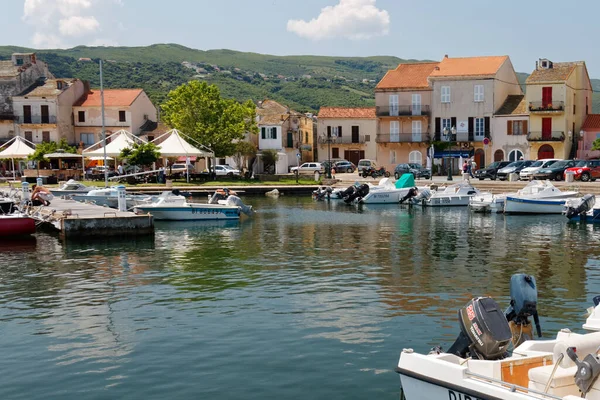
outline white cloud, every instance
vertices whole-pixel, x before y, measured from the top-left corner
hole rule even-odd
[[[33,45],[37,48],[56,48],[95,43],[98,39],[95,35],[102,31],[99,19],[103,15],[114,15],[110,12],[111,8],[123,6],[123,0],[24,0],[23,20],[34,28],[34,33],[31,39]],[[110,38],[104,38],[104,42],[112,42]]]
[[[61,19],[59,22],[59,31],[61,35],[66,36],[81,36],[87,34],[92,33],[98,30],[100,26],[99,22],[92,16],[90,17],[72,16],[65,19]]]
[[[300,20],[289,20],[287,24],[287,30],[307,39],[318,40],[339,37],[353,39],[367,39],[372,37],[385,35],[389,33],[390,18],[389,13],[385,10],[378,9],[375,4],[377,0],[339,0],[339,4],[323,8],[319,16],[308,21]]]

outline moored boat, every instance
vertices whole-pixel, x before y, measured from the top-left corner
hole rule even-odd
[[[369,193],[360,199],[358,203],[369,204],[389,204],[387,203],[397,204],[408,194],[410,190],[415,188],[414,176],[409,173],[405,173],[394,183],[388,178],[383,178],[377,187],[371,187]],[[417,191],[424,189],[424,188],[417,188]]]
[[[571,221],[591,223],[600,223],[600,207],[595,207],[595,196],[592,194],[588,194],[579,199],[568,200],[565,205],[565,210],[564,212],[567,218]]]
[[[562,214],[568,199],[531,199],[523,197],[519,197],[507,196],[504,203],[504,213],[509,214]]]
[[[90,202],[101,206],[105,206],[113,208],[118,208],[118,191],[117,187],[108,187],[110,188],[92,189],[86,193],[80,194],[70,195],[71,198],[77,201],[84,202]],[[127,209],[132,209],[136,204],[149,203],[157,198],[156,196],[140,195],[126,194],[126,201]]]
[[[468,206],[471,197],[482,194],[479,190],[467,182],[462,182],[430,192],[425,196],[416,196],[413,201],[414,204],[420,202],[425,206],[437,207],[442,206]]]
[[[34,234],[36,228],[35,224],[35,220],[23,214],[17,213],[12,213],[14,214],[0,215],[0,237],[13,237]]]
[[[49,189],[51,193],[55,196],[65,196],[72,195],[83,194],[87,193],[92,190],[97,190],[98,188],[94,186],[87,186],[82,183],[72,179],[70,179],[58,188],[53,189],[53,188]]]

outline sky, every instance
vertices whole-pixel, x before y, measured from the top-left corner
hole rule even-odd
[[[139,46],[159,43],[175,43],[201,50],[224,49],[280,55],[302,54],[307,55],[360,56],[389,55],[407,59],[439,60],[446,54],[452,57],[487,55],[509,55],[517,72],[531,72],[539,58],[547,58],[555,62],[585,60],[591,78],[600,78],[600,54],[594,45],[600,29],[595,16],[600,13],[600,3],[596,0],[578,0],[571,3],[554,0],[533,1],[447,0],[408,1],[400,0],[173,0],[165,1],[147,0],[3,0],[0,45],[15,45],[36,48],[67,48],[79,45]]]

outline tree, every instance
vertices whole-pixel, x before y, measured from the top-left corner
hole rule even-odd
[[[600,138],[598,139],[596,139],[592,144],[592,149],[590,150],[600,150]]]
[[[128,147],[121,150],[120,157],[122,158],[126,158],[129,164],[133,165],[146,166],[151,164],[158,160],[160,156],[160,152],[155,144],[150,142],[151,143],[136,143],[132,144],[132,147]]]
[[[34,153],[28,156],[28,159],[32,161],[36,161],[37,171],[39,178],[39,162],[47,162],[50,160],[46,158],[43,155],[58,152],[56,151],[61,150],[66,153],[75,154],[76,152],[76,148],[72,146],[69,146],[65,138],[61,138],[61,140],[57,143],[53,141],[47,142],[37,143]]]
[[[234,152],[233,157],[235,163],[238,168],[248,167],[248,160],[256,156],[257,152],[257,148],[253,143],[245,141],[239,141],[236,144],[235,154]]]
[[[275,165],[279,158],[276,150],[268,149],[270,150],[263,150],[262,153],[262,158],[264,166],[265,171],[267,171],[271,173],[275,173]]]
[[[161,105],[163,121],[168,125],[185,133],[198,142],[210,148],[217,157],[231,156],[236,151],[236,142],[244,139],[246,133],[258,133],[255,117],[255,104],[251,101],[242,104],[234,100],[221,98],[220,89],[214,85],[209,85],[205,82],[193,81],[180,86],[168,94],[167,101]]]

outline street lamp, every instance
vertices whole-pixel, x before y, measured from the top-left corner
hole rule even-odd
[[[331,171],[331,154],[330,145],[332,140],[332,136],[330,131],[329,130],[326,134],[322,134],[322,139],[327,143],[328,147],[328,162],[327,167],[325,171],[327,180],[332,178]]]
[[[456,133],[456,129],[457,128],[453,127],[450,129],[446,126],[443,130],[443,134],[447,141],[451,141],[453,135],[457,134]],[[447,159],[448,167],[448,174],[447,178],[448,182],[453,180],[452,175],[452,157],[448,155]]]

